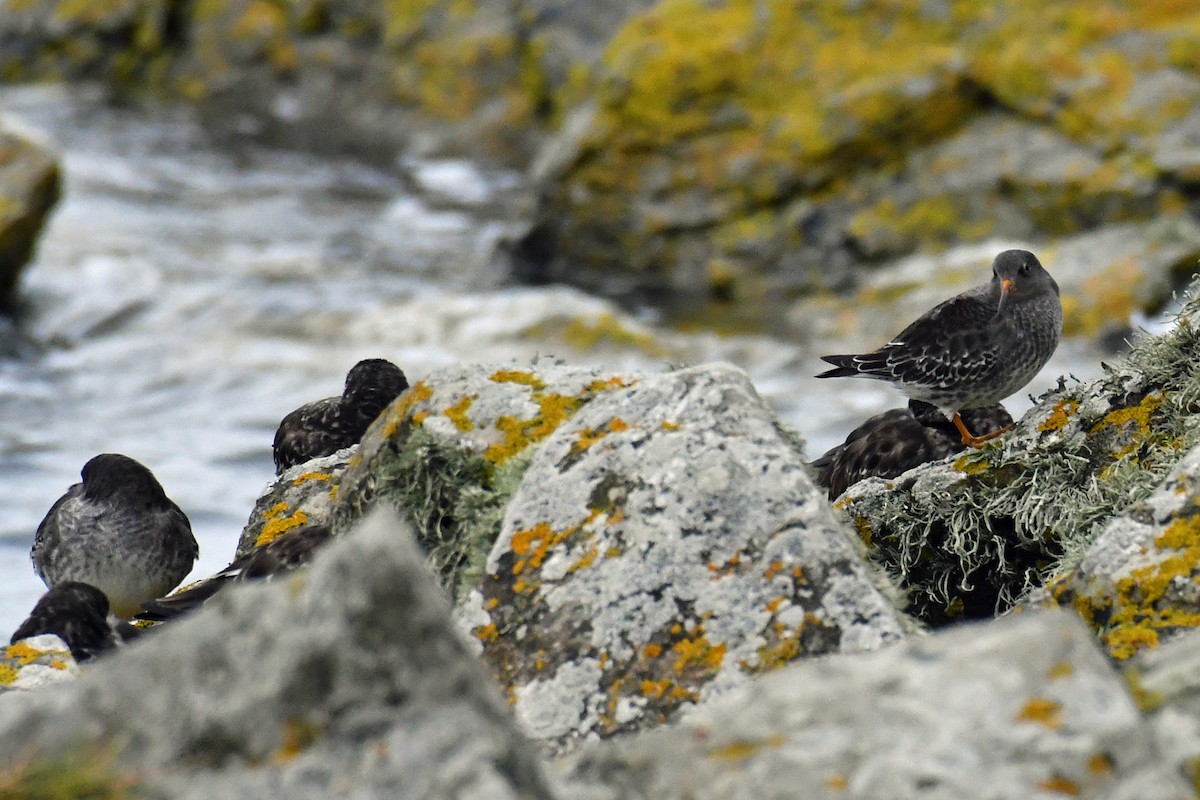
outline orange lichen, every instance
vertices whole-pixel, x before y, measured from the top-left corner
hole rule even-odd
[[[644,679],[640,685],[640,691],[642,696],[650,698],[660,698],[664,696],[671,687],[672,683],[669,679],[662,679],[658,680]]]
[[[18,670],[11,666],[6,664],[0,664],[0,685],[6,685],[15,682],[19,674]]]
[[[658,644],[648,644],[643,647],[642,651],[644,656],[652,659],[657,658],[662,654],[663,650],[662,646]]]
[[[619,418],[612,418],[603,425],[597,428],[586,428],[579,432],[577,441],[571,444],[570,456],[578,456],[610,434],[628,430],[630,426]]]
[[[778,560],[773,560],[767,567],[764,572],[764,578],[769,581],[777,574],[783,570],[784,566],[782,562]]]
[[[1062,724],[1062,711],[1061,704],[1056,701],[1043,698],[1032,698],[1021,709],[1016,716],[1016,720],[1034,723],[1056,731]]]
[[[1091,755],[1087,762],[1087,768],[1090,773],[1097,775],[1106,775],[1112,772],[1114,765],[1110,756],[1103,753],[1099,753]]]
[[[782,746],[787,739],[781,734],[775,734],[765,739],[757,740],[739,740],[723,745],[711,750],[707,753],[708,757],[723,761],[739,761],[753,756],[766,748],[776,748]]]
[[[498,629],[493,622],[483,626],[478,626],[472,630],[474,636],[482,641],[488,642],[495,641],[498,637]]]
[[[831,775],[825,782],[828,788],[834,791],[844,791],[848,786],[848,777],[842,774]]]
[[[707,671],[714,671],[720,667],[726,652],[725,643],[711,644],[704,635],[702,629],[698,628],[695,637],[691,639],[685,639],[675,643],[671,648],[676,657],[673,666],[674,670],[681,673],[690,668],[697,668]]]
[[[682,427],[679,423],[663,420],[660,427],[664,430],[671,431],[677,431]]]
[[[301,753],[313,745],[316,741],[320,732],[318,727],[310,722],[292,719],[283,723],[282,741],[272,760],[276,764],[285,764],[293,760]]]

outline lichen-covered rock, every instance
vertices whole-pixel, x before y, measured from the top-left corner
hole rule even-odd
[[[8,304],[22,269],[32,257],[37,239],[50,211],[58,200],[60,188],[59,170],[56,158],[44,148],[0,125],[0,309]]]
[[[1055,580],[1048,589],[1057,602],[1074,607],[1101,632],[1101,639],[1115,658],[1124,659],[1181,631],[1200,626],[1200,447],[1194,447],[1154,492],[1109,522],[1073,568]]]
[[[1126,663],[1124,671],[1135,698],[1148,719],[1163,759],[1194,785],[1200,785],[1200,632],[1189,631],[1158,647],[1141,651]]]
[[[67,645],[61,638],[53,634],[44,634],[23,639],[7,646],[0,653],[0,694],[15,690],[26,690],[75,678],[79,675],[80,670]]]
[[[259,498],[239,539],[235,556],[242,556],[257,546],[265,544],[292,529],[309,524],[330,524],[338,483],[357,447],[356,446],[291,467],[275,479]]]
[[[933,625],[961,618],[988,617],[1052,575],[1064,554],[1082,552],[1102,524],[1151,492],[1185,454],[1200,442],[1194,415],[1200,406],[1200,300],[1193,296],[1184,308],[1175,328],[1162,336],[1144,338],[1102,378],[1090,383],[1066,385],[1043,396],[1012,432],[986,448],[948,461],[924,465],[889,481],[874,478],[849,488],[838,503],[878,560],[902,580],[912,601],[911,612]]]
[[[93,3],[64,0],[12,0],[0,12],[0,80],[69,79],[104,80],[125,95],[151,90],[196,101],[205,121],[216,134],[267,139],[275,144],[344,153],[391,164],[398,153],[484,156],[506,162],[526,163],[553,123],[564,87],[582,84],[613,32],[634,12],[644,10],[653,0],[598,0],[579,7],[535,0],[500,3],[472,0],[371,3],[360,0],[300,0],[281,4],[264,0],[208,0],[192,3],[145,0]]]
[[[695,711],[674,727],[620,740],[590,744],[554,766],[561,796],[591,800],[757,800],[768,797],[863,800],[994,798],[1005,800],[1064,797],[1116,800],[1182,800],[1195,791],[1158,755],[1155,739],[1124,684],[1073,614],[1042,612],[957,629],[875,653],[800,663],[761,678],[720,701]]]
[[[540,216],[520,254],[530,275],[604,288],[615,274],[646,287],[691,296],[763,298],[779,291],[844,286],[856,266],[926,248],[987,238],[1063,235],[1119,221],[1182,213],[1188,202],[1179,188],[1196,169],[1198,66],[1200,11],[1182,4],[1108,4],[1102,25],[1084,0],[1035,7],[1022,2],[866,3],[849,15],[842,0],[768,6],[746,0],[707,4],[686,0],[664,0],[628,22],[614,37],[599,71],[598,89],[579,100],[589,111],[563,130],[540,190]]]
[[[436,570],[457,597],[473,582],[499,533],[504,507],[523,474],[529,453],[593,398],[626,386],[628,379],[614,373],[559,364],[551,359],[542,359],[527,367],[508,365],[458,365],[435,370],[416,383],[373,423],[338,484],[334,515],[335,531],[349,526],[373,504],[382,500],[411,518]]]
[[[627,376],[620,386],[602,392],[555,429],[535,450],[504,513],[503,526],[478,587],[460,606],[460,617],[482,644],[484,655],[531,735],[558,749],[583,740],[658,725],[681,710],[717,697],[755,675],[802,656],[876,649],[903,637],[903,621],[851,539],[839,528],[805,471],[797,441],[782,429],[742,372],[731,365],[714,364],[667,373]]]
[[[56,692],[29,693],[0,702],[0,766],[12,796],[22,796],[20,780],[81,754],[108,766],[124,792],[176,798],[247,797],[453,797],[465,800],[550,800],[534,751],[521,737],[495,689],[466,648],[406,526],[391,513],[382,510],[318,555],[308,570],[267,585],[229,588],[195,614],[93,666],[77,682]]]

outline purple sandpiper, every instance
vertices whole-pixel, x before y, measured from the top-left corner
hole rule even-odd
[[[908,397],[934,405],[949,415],[965,444],[975,447],[1007,430],[994,431],[984,436],[974,436],[963,423],[959,411],[995,404],[1020,389],[1036,375],[1056,349],[1062,327],[1062,308],[1057,284],[1032,253],[1022,250],[1007,250],[994,257],[992,280],[943,302],[916,320],[885,345],[871,353],[821,357],[835,367],[816,377],[862,376],[894,382]]]
[[[956,428],[936,407],[910,399],[908,408],[890,410],[871,417],[851,432],[843,443],[831,449],[811,464],[816,472],[816,484],[826,488],[831,501],[840,496],[853,484],[870,477],[893,478],[921,464],[940,459],[962,451],[964,445]],[[961,413],[963,420],[971,429],[987,433],[1007,428],[1014,420],[1002,406],[997,404],[974,409],[964,409]]]
[[[403,372],[389,361],[382,359],[366,359],[355,364],[346,376],[344,391],[340,397],[332,397],[309,403],[287,414],[280,423],[274,439],[273,451],[277,474],[314,458],[328,455],[359,442],[371,423],[409,385]]]
[[[111,612],[124,619],[135,613],[143,601],[164,595],[180,583],[192,568],[199,551],[187,516],[166,494],[150,470],[134,459],[118,454],[99,454],[88,461],[81,470],[82,482],[73,485],[54,503],[37,530],[31,554],[36,573],[52,589],[66,581],[79,581],[97,587],[107,596]]]
[[[313,524],[291,530],[235,559],[230,565],[212,576],[168,597],[144,602],[136,617],[151,621],[163,621],[172,619],[193,610],[229,584],[251,580],[266,579],[289,572],[309,562],[316,551],[333,539],[329,526]]]
[[[138,629],[123,621],[110,620],[108,599],[103,592],[91,585],[74,581],[66,581],[49,590],[39,599],[30,615],[17,629],[11,637],[11,643],[41,634],[56,634],[67,644],[75,660],[81,663],[97,657],[113,649],[119,644],[138,635]]]

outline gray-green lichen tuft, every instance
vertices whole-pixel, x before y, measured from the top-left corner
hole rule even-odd
[[[442,583],[449,588],[457,599],[480,577],[487,555],[499,532],[504,509],[528,462],[528,457],[516,457],[497,467],[481,457],[417,426],[392,457],[382,461],[376,469],[376,496],[405,514],[413,523],[418,537]]]
[[[875,479],[851,488],[837,505],[846,510],[877,561],[898,576],[912,599],[911,613],[930,624],[990,616],[1077,559],[1099,532],[1100,523],[1149,494],[1185,452],[1200,441],[1196,415],[1200,408],[1200,303],[1193,290],[1172,331],[1158,337],[1145,337],[1098,381],[1060,386],[1042,396],[1013,433],[985,449],[949,461],[926,465],[890,482]]]

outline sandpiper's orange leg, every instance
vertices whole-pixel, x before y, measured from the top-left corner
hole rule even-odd
[[[968,431],[959,414],[956,411],[951,419],[961,435],[963,444],[975,448],[981,448],[983,444],[1011,430],[1014,426],[1013,424],[986,434],[979,436],[975,436]]]

